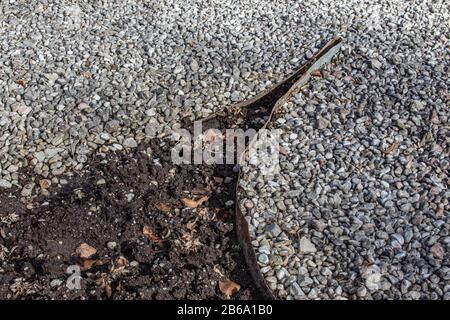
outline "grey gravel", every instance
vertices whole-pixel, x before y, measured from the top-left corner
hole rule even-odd
[[[0,6],[0,191],[16,186],[25,198],[42,191],[30,176],[20,176],[26,167],[57,184],[68,181],[61,177],[83,169],[91,154],[104,156],[111,151],[127,151],[154,137],[167,138],[183,119],[199,119],[235,102],[252,97],[290,73],[332,36],[343,36],[344,45],[337,59],[283,107],[283,115],[271,128],[283,129],[280,174],[273,177],[259,175],[248,166],[244,167],[242,208],[250,222],[250,229],[261,270],[270,286],[279,297],[289,299],[380,299],[387,298],[424,299],[450,299],[449,228],[449,124],[448,7],[443,0],[410,2],[380,0],[364,3],[355,0],[339,1],[268,1],[248,2],[200,0],[123,1],[119,7],[115,2],[37,0],[23,5],[22,1],[3,1]]]
[[[317,250],[315,246],[308,238],[304,237],[302,237],[299,242],[299,251],[301,254],[305,254],[312,253],[316,252]]]
[[[63,281],[59,279],[55,279],[51,281],[50,284],[51,287],[58,287],[62,285],[63,283]]]
[[[425,1],[415,3],[378,1],[362,4],[358,1],[324,2],[305,1],[312,8],[303,20],[306,31],[321,34],[321,28],[333,29],[345,39],[339,55],[283,106],[280,116],[268,128],[281,130],[279,173],[267,175],[250,163],[243,164],[241,184],[241,210],[246,213],[255,250],[262,246],[270,252],[270,262],[264,265],[264,276],[279,298],[290,299],[449,299],[450,260],[449,161],[449,63],[446,45],[449,41],[448,8],[443,1]],[[290,276],[277,278],[276,286],[268,281],[283,268]],[[269,231],[275,223],[282,230],[277,238]],[[244,206],[250,200],[255,206]]]
[[[107,243],[107,248],[111,250],[115,250],[117,246],[117,243],[113,241],[111,241]]]
[[[267,226],[266,231],[272,235],[273,237],[277,237],[281,234],[282,230],[281,229],[278,225],[274,223],[275,224],[269,224],[271,225]]]
[[[291,3],[280,5],[267,0],[256,3],[203,0],[169,0],[156,3],[143,1],[123,1],[120,6],[112,2],[92,1],[64,1],[37,0],[24,6],[21,1],[3,1],[0,5],[0,119],[0,174],[1,188],[21,187],[30,182],[30,176],[20,176],[20,168],[30,168],[38,175],[52,178],[82,170],[92,153],[103,156],[112,151],[130,151],[140,143],[156,137],[169,139],[173,129],[179,127],[182,119],[200,119],[230,104],[253,96],[281,79],[299,65],[304,58],[296,56],[302,49],[317,45],[325,38],[331,37],[332,32],[326,32],[321,36],[292,32],[301,22],[302,14],[291,16]],[[41,190],[35,187],[32,196]],[[295,57],[295,63],[288,63]]]
[[[11,182],[8,181],[4,179],[0,179],[0,188],[11,188],[12,185]]]

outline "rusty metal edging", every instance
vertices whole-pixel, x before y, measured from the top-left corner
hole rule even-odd
[[[269,118],[260,130],[265,129],[271,120],[275,112],[290,98],[293,93],[307,83],[311,76],[311,73],[321,68],[324,64],[328,63],[339,50],[341,46],[341,38],[335,38],[331,40],[299,69],[287,78],[268,89],[262,92],[253,98],[234,105],[234,108],[239,107],[246,107],[258,102],[268,95],[271,94],[284,85],[291,85],[286,93],[280,98],[276,102],[270,113]],[[236,196],[235,203],[235,217],[236,231],[239,243],[242,249],[248,268],[257,289],[264,299],[273,300],[277,299],[273,291],[270,289],[260,271],[257,261],[255,252],[251,243],[248,224],[243,213],[240,209],[239,188],[239,183],[241,176],[241,169],[239,165],[238,177],[236,182],[235,191]],[[257,134],[244,151],[239,158],[242,160],[250,147],[255,143]]]

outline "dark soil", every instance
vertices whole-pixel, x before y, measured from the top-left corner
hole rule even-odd
[[[19,192],[0,192],[0,298],[5,299],[223,299],[227,297],[218,289],[218,282],[230,280],[240,285],[240,290],[232,295],[232,299],[251,299],[260,297],[254,289],[236,238],[234,223],[234,205],[225,202],[234,199],[236,176],[231,166],[184,165],[178,166],[172,163],[168,146],[162,147],[160,141],[151,141],[150,145],[141,145],[131,154],[111,154],[107,159],[98,156],[92,159],[83,175],[74,176],[62,187],[49,187],[49,195],[40,195],[30,200],[20,199]],[[67,272],[69,266],[79,266],[81,271],[81,289],[67,289],[66,284],[70,276]],[[75,251],[82,242],[96,249],[96,253],[88,258],[81,258]],[[187,198],[195,201],[203,197],[208,199],[196,208],[187,208],[180,199]],[[116,248],[108,248],[107,242],[116,242]],[[142,232],[146,225],[147,233]]]

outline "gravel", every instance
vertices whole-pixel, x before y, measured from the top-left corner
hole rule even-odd
[[[244,164],[241,182],[241,208],[246,214],[255,251],[263,247],[270,252],[269,263],[261,264],[261,270],[269,286],[280,298],[291,299],[449,299],[450,262],[449,159],[449,73],[448,51],[445,47],[449,40],[448,9],[441,1],[412,3],[377,1],[363,4],[356,1],[348,1],[317,4],[307,1],[310,6],[329,15],[313,14],[307,27],[317,31],[324,25],[340,32],[346,42],[337,58],[287,103],[282,108],[281,115],[269,128],[282,130],[280,141],[280,172],[269,176],[250,164]],[[282,230],[276,238],[271,231],[272,225],[278,225]],[[277,278],[280,269],[286,276]],[[250,200],[253,206],[245,206]]]
[[[122,1],[119,7],[115,2],[57,1],[38,0],[31,3],[19,1],[3,1],[0,5],[0,109],[0,170],[1,188],[21,187],[28,182],[30,175],[20,175],[25,171],[52,178],[82,170],[90,154],[94,152],[101,154],[135,148],[140,142],[156,137],[170,137],[172,130],[178,128],[183,118],[200,119],[227,105],[253,96],[279,80],[300,65],[306,48],[313,48],[331,37],[333,30],[319,32],[302,32],[303,15],[299,12],[308,9],[302,4],[293,4],[300,14],[292,15],[291,3],[280,5],[267,0],[254,3],[230,1],[179,0],[154,2],[138,1]],[[13,164],[17,170],[9,170]]]
[[[47,192],[31,179],[34,173],[54,184],[64,184],[64,176],[82,170],[90,154],[133,149],[141,142],[154,137],[168,137],[183,119],[199,119],[225,106],[253,96],[290,73],[332,36],[339,35],[346,40],[338,59],[284,106],[284,115],[272,126],[283,130],[280,174],[273,177],[262,176],[247,166],[240,186],[247,192],[242,204],[251,225],[251,233],[261,271],[278,297],[290,299],[402,298],[415,299],[450,299],[448,156],[448,23],[449,11],[444,1],[403,2],[399,1],[285,1],[281,3],[266,0],[255,2],[180,0],[152,2],[139,1],[105,2],[55,1],[39,0],[30,3],[19,0],[0,3],[0,186],[0,190],[18,187],[24,197]]]

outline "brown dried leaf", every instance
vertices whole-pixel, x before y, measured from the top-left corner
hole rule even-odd
[[[143,233],[149,240],[154,242],[156,243],[160,243],[161,241],[161,240],[155,233],[148,225],[144,225],[143,229]]]
[[[107,281],[105,281],[105,293],[108,298],[110,298],[112,295],[112,289],[109,282]]]
[[[214,265],[213,271],[217,273],[218,274],[220,275],[218,276],[225,277],[223,273],[221,272],[220,267],[219,265]]]
[[[21,86],[25,86],[25,81],[26,80],[20,79],[16,81],[17,84]]]
[[[197,219],[193,219],[195,220],[188,222],[186,226],[188,230],[192,231],[193,230],[195,229],[197,223]]]
[[[413,162],[414,159],[412,158],[407,162],[406,167],[406,169],[410,170],[412,168]]]
[[[76,249],[76,251],[75,251],[78,256],[83,259],[87,259],[89,258],[97,252],[97,250],[93,247],[85,243],[81,243]]]
[[[181,245],[182,249],[189,251],[192,251],[196,252],[199,246],[203,245],[202,244],[199,240],[199,239],[195,237],[195,230],[190,231],[192,232],[187,233],[187,232],[183,234],[181,238],[181,244],[179,240],[178,241],[178,245]]]
[[[222,139],[222,138],[221,134],[216,133],[216,131],[211,129],[209,131],[208,129],[204,135],[204,136],[203,140],[207,143],[211,144],[215,143],[218,139]]]
[[[352,77],[350,76],[346,76],[342,78],[344,81],[350,82],[354,82],[356,80]]]
[[[95,265],[97,261],[92,259],[88,259],[84,261],[82,266],[81,267],[81,271],[85,271],[90,269],[93,265]]]
[[[186,198],[182,198],[184,199],[181,199],[181,201],[183,204],[185,206],[189,208],[196,208],[198,205],[197,201]]]
[[[50,184],[51,186],[51,181],[47,179],[41,179],[40,181],[39,179],[39,184],[41,189],[45,189],[49,188]]]
[[[197,201],[198,205],[200,205],[207,201],[209,198],[209,196],[204,196],[202,197],[198,200]]]
[[[435,124],[439,124],[440,122],[439,116],[438,115],[436,111],[434,110],[433,109],[431,116],[431,122]]]
[[[122,281],[119,281],[118,285],[116,287],[116,292],[121,293],[122,293],[123,286],[122,285]]]
[[[128,265],[128,261],[125,257],[121,256],[119,256],[116,260],[115,262],[118,267],[123,267]]]
[[[222,293],[228,298],[230,298],[232,295],[240,290],[240,285],[232,281],[228,280],[224,281],[219,281],[219,288]]]
[[[190,116],[191,114],[191,112],[189,111],[184,111],[180,113],[182,118],[185,118]]]
[[[442,218],[444,216],[443,212],[444,214],[444,210],[443,207],[437,207],[435,211],[436,213],[436,215],[438,218]]]
[[[322,77],[322,74],[320,70],[316,70],[312,72],[311,75],[313,77]]]
[[[192,190],[191,193],[195,195],[208,195],[210,192],[209,188],[201,186],[202,187],[197,187]]]
[[[385,155],[386,154],[389,154],[393,152],[393,151],[397,149],[398,145],[398,143],[394,143],[392,144],[384,150]]]
[[[209,213],[207,209],[205,208],[197,208],[197,210],[196,211],[199,217],[206,220],[207,219],[209,218]]]
[[[204,202],[208,200],[209,198],[208,196],[204,196],[197,200],[194,200],[186,198],[181,199],[181,201],[183,204],[185,206],[189,208],[196,208]]]
[[[197,201],[199,204],[200,205],[207,201],[209,198],[209,196],[204,196],[202,197],[198,200]]]
[[[156,203],[155,206],[157,209],[161,211],[166,213],[171,211],[172,210],[170,206],[168,204],[162,203]]]

